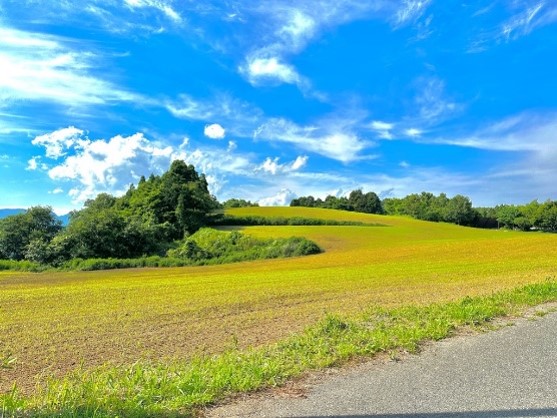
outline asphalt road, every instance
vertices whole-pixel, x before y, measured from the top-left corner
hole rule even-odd
[[[407,356],[403,360],[360,365],[346,371],[319,378],[317,383],[302,392],[294,390],[289,397],[287,391],[277,391],[249,398],[208,412],[208,417],[359,417],[382,418],[458,418],[557,417],[557,313],[534,320],[521,319],[511,326],[483,334],[453,338],[431,345],[418,355]]]

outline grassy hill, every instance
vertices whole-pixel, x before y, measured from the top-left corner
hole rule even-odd
[[[0,273],[0,307],[7,315],[0,315],[0,333],[4,347],[18,359],[15,369],[3,371],[0,389],[7,390],[15,380],[24,391],[33,391],[37,373],[60,376],[82,364],[87,368],[107,363],[130,364],[139,360],[168,361],[218,353],[235,348],[257,347],[282,340],[317,322],[327,313],[356,315],[374,306],[389,308],[451,301],[467,296],[484,295],[553,277],[557,274],[557,235],[549,234],[476,229],[418,221],[412,219],[307,208],[240,208],[227,211],[231,216],[308,217],[365,222],[385,226],[262,226],[242,228],[243,232],[260,237],[304,236],[318,243],[326,251],[318,255],[290,259],[270,260],[204,267],[29,274],[9,272]]]

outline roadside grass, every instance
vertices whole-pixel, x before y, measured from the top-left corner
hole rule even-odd
[[[0,397],[2,407],[0,416],[13,417],[141,417],[180,417],[195,416],[195,411],[238,393],[248,392],[281,385],[288,379],[298,376],[307,371],[340,365],[356,357],[371,356],[377,353],[400,349],[415,353],[425,341],[447,338],[461,326],[484,326],[497,317],[520,314],[529,307],[557,300],[557,282],[552,277],[543,282],[481,297],[467,297],[455,302],[430,304],[426,306],[409,305],[390,309],[374,307],[359,315],[352,317],[330,314],[316,324],[281,342],[256,349],[241,350],[232,348],[219,355],[194,357],[190,361],[166,363],[139,362],[127,367],[104,366],[93,370],[76,370],[63,379],[53,379],[31,396],[23,396],[15,389]]]

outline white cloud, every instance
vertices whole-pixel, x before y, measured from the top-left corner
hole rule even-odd
[[[343,121],[339,120],[334,123],[328,122],[319,127],[315,126],[300,126],[284,119],[270,119],[269,121],[258,128],[255,133],[255,137],[271,141],[279,141],[293,144],[302,149],[326,156],[326,157],[347,163],[361,158],[360,153],[370,144],[360,138],[350,130],[352,121]]]
[[[371,124],[372,129],[380,131],[388,131],[393,129],[394,127],[395,126],[391,123],[388,123],[380,121],[373,121]]]
[[[276,158],[272,160],[271,158],[267,158],[265,161],[258,169],[259,170],[269,173],[273,175],[276,175],[279,169],[278,158]]]
[[[433,77],[431,78],[420,78],[416,81],[418,92],[415,98],[415,103],[417,107],[418,114],[423,123],[436,123],[451,116],[455,113],[461,110],[463,106],[448,98],[445,92],[445,82],[437,78]]]
[[[250,83],[254,85],[267,81],[277,81],[289,84],[300,84],[303,80],[292,66],[281,63],[278,57],[262,58],[252,57],[247,59],[247,65],[241,68],[241,71],[246,74]]]
[[[295,193],[288,189],[282,189],[276,195],[260,199],[258,203],[261,206],[286,206],[290,204],[291,200],[297,197]]]
[[[261,110],[243,101],[232,98],[226,95],[219,95],[211,99],[201,100],[197,100],[188,95],[183,94],[175,101],[167,101],[165,104],[166,109],[175,117],[188,120],[193,120],[207,122],[218,120],[227,126],[227,132],[240,136],[249,136],[263,117]]]
[[[407,136],[414,137],[419,137],[421,136],[423,132],[419,129],[415,128],[409,128],[408,130],[407,128],[404,132]]]
[[[302,168],[307,164],[308,158],[307,156],[298,156],[294,162],[292,164],[292,170],[296,171]]]
[[[237,145],[236,142],[232,141],[229,141],[227,150],[228,152],[232,152],[236,150],[237,149]]]
[[[349,21],[366,18],[376,12],[391,8],[386,1],[324,0],[305,2],[277,1],[266,2],[254,7],[246,7],[254,19],[257,37],[251,37],[247,43],[251,48],[246,55],[245,64],[239,68],[241,73],[245,75],[249,82],[255,85],[266,83],[279,83],[295,84],[306,94],[313,94],[315,98],[322,99],[322,95],[316,92],[311,92],[311,84],[309,80],[300,74],[293,65],[288,63],[290,56],[300,53],[312,39],[316,38],[325,28],[335,27]],[[266,35],[259,37],[259,33]]]
[[[375,130],[380,138],[385,139],[389,139],[387,140],[393,139],[393,136],[391,132],[394,128],[394,124],[380,121],[373,121],[370,126],[373,130]]]
[[[179,23],[182,19],[181,15],[171,6],[170,2],[158,0],[124,0],[126,5],[132,8],[145,8],[149,7],[158,10],[172,20]]]
[[[555,140],[555,132],[557,132],[557,114],[538,115],[531,112],[526,112],[488,125],[469,135],[447,137],[431,139],[435,142],[489,150],[504,151],[531,151],[543,155],[557,156],[557,144]]]
[[[26,170],[31,171],[37,170],[38,166],[38,159],[41,157],[34,157],[29,160],[28,159],[28,164]]]
[[[0,27],[0,66],[2,73],[0,80],[0,104],[16,100],[32,100],[54,102],[73,107],[122,101],[140,100],[138,96],[122,89],[110,82],[97,77],[91,74],[100,58],[83,47],[74,50],[70,41],[54,36]]]
[[[283,174],[294,172],[299,170],[307,164],[308,156],[298,156],[295,160],[290,163],[280,164],[278,157],[272,159],[268,157],[264,162],[264,163],[257,167],[255,171],[262,171],[268,173],[272,175]]]
[[[124,192],[130,183],[137,182],[141,175],[160,172],[166,170],[177,154],[172,147],[158,145],[148,140],[140,133],[125,137],[119,135],[107,140],[92,140],[79,136],[82,131],[75,128],[66,128],[71,135],[64,135],[62,130],[41,136],[45,140],[33,141],[35,145],[45,147],[46,155],[56,159],[62,157],[62,161],[48,170],[49,177],[53,180],[66,182],[70,184],[69,194],[74,202],[78,203],[94,197],[101,192],[119,194]]]
[[[195,166],[197,171],[206,174],[211,193],[216,195],[220,193],[228,182],[230,178],[243,177],[249,179],[252,175],[254,166],[248,157],[243,155],[235,154],[229,145],[228,152],[223,152],[222,148],[216,148],[210,147],[191,149],[193,150],[183,149],[175,155],[175,158],[181,159]]]
[[[298,44],[303,40],[312,36],[316,29],[316,21],[310,16],[300,10],[294,9],[290,11],[288,18],[280,29],[278,30],[278,34],[290,38],[290,40],[294,45]]]
[[[64,193],[64,190],[61,188],[56,188],[54,189],[48,193],[51,194],[55,194],[53,195],[60,194]]]
[[[56,159],[66,154],[69,149],[82,139],[84,131],[71,126],[70,127],[61,129],[48,134],[41,135],[36,137],[32,140],[32,144],[45,147],[46,151],[46,156],[50,158]]]
[[[533,6],[514,16],[502,25],[501,30],[501,34],[506,40],[515,39],[520,36],[530,33],[533,29],[544,21],[544,19],[534,19],[537,17],[543,17],[542,10],[545,6],[545,2],[538,2]]]
[[[206,125],[204,129],[204,135],[209,138],[214,139],[223,139],[225,136],[225,130],[221,125],[217,124],[212,124],[210,125]]]
[[[404,0],[396,15],[396,20],[398,24],[402,24],[406,23],[410,21],[414,21],[421,17],[431,2],[431,0]]]

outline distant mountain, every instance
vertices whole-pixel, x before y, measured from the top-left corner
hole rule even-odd
[[[26,212],[26,209],[21,208],[17,208],[15,209],[0,209],[0,219],[2,219],[6,217],[15,215]],[[57,219],[59,219],[65,227],[69,223],[69,219],[70,213],[63,215],[56,215]]]
[[[18,208],[14,209],[0,209],[0,219],[4,218],[8,216],[16,215],[20,213],[22,213],[26,211],[26,209]]]
[[[70,214],[71,213],[68,213],[64,215],[57,215],[57,218],[61,221],[63,226],[67,226],[69,222]]]

